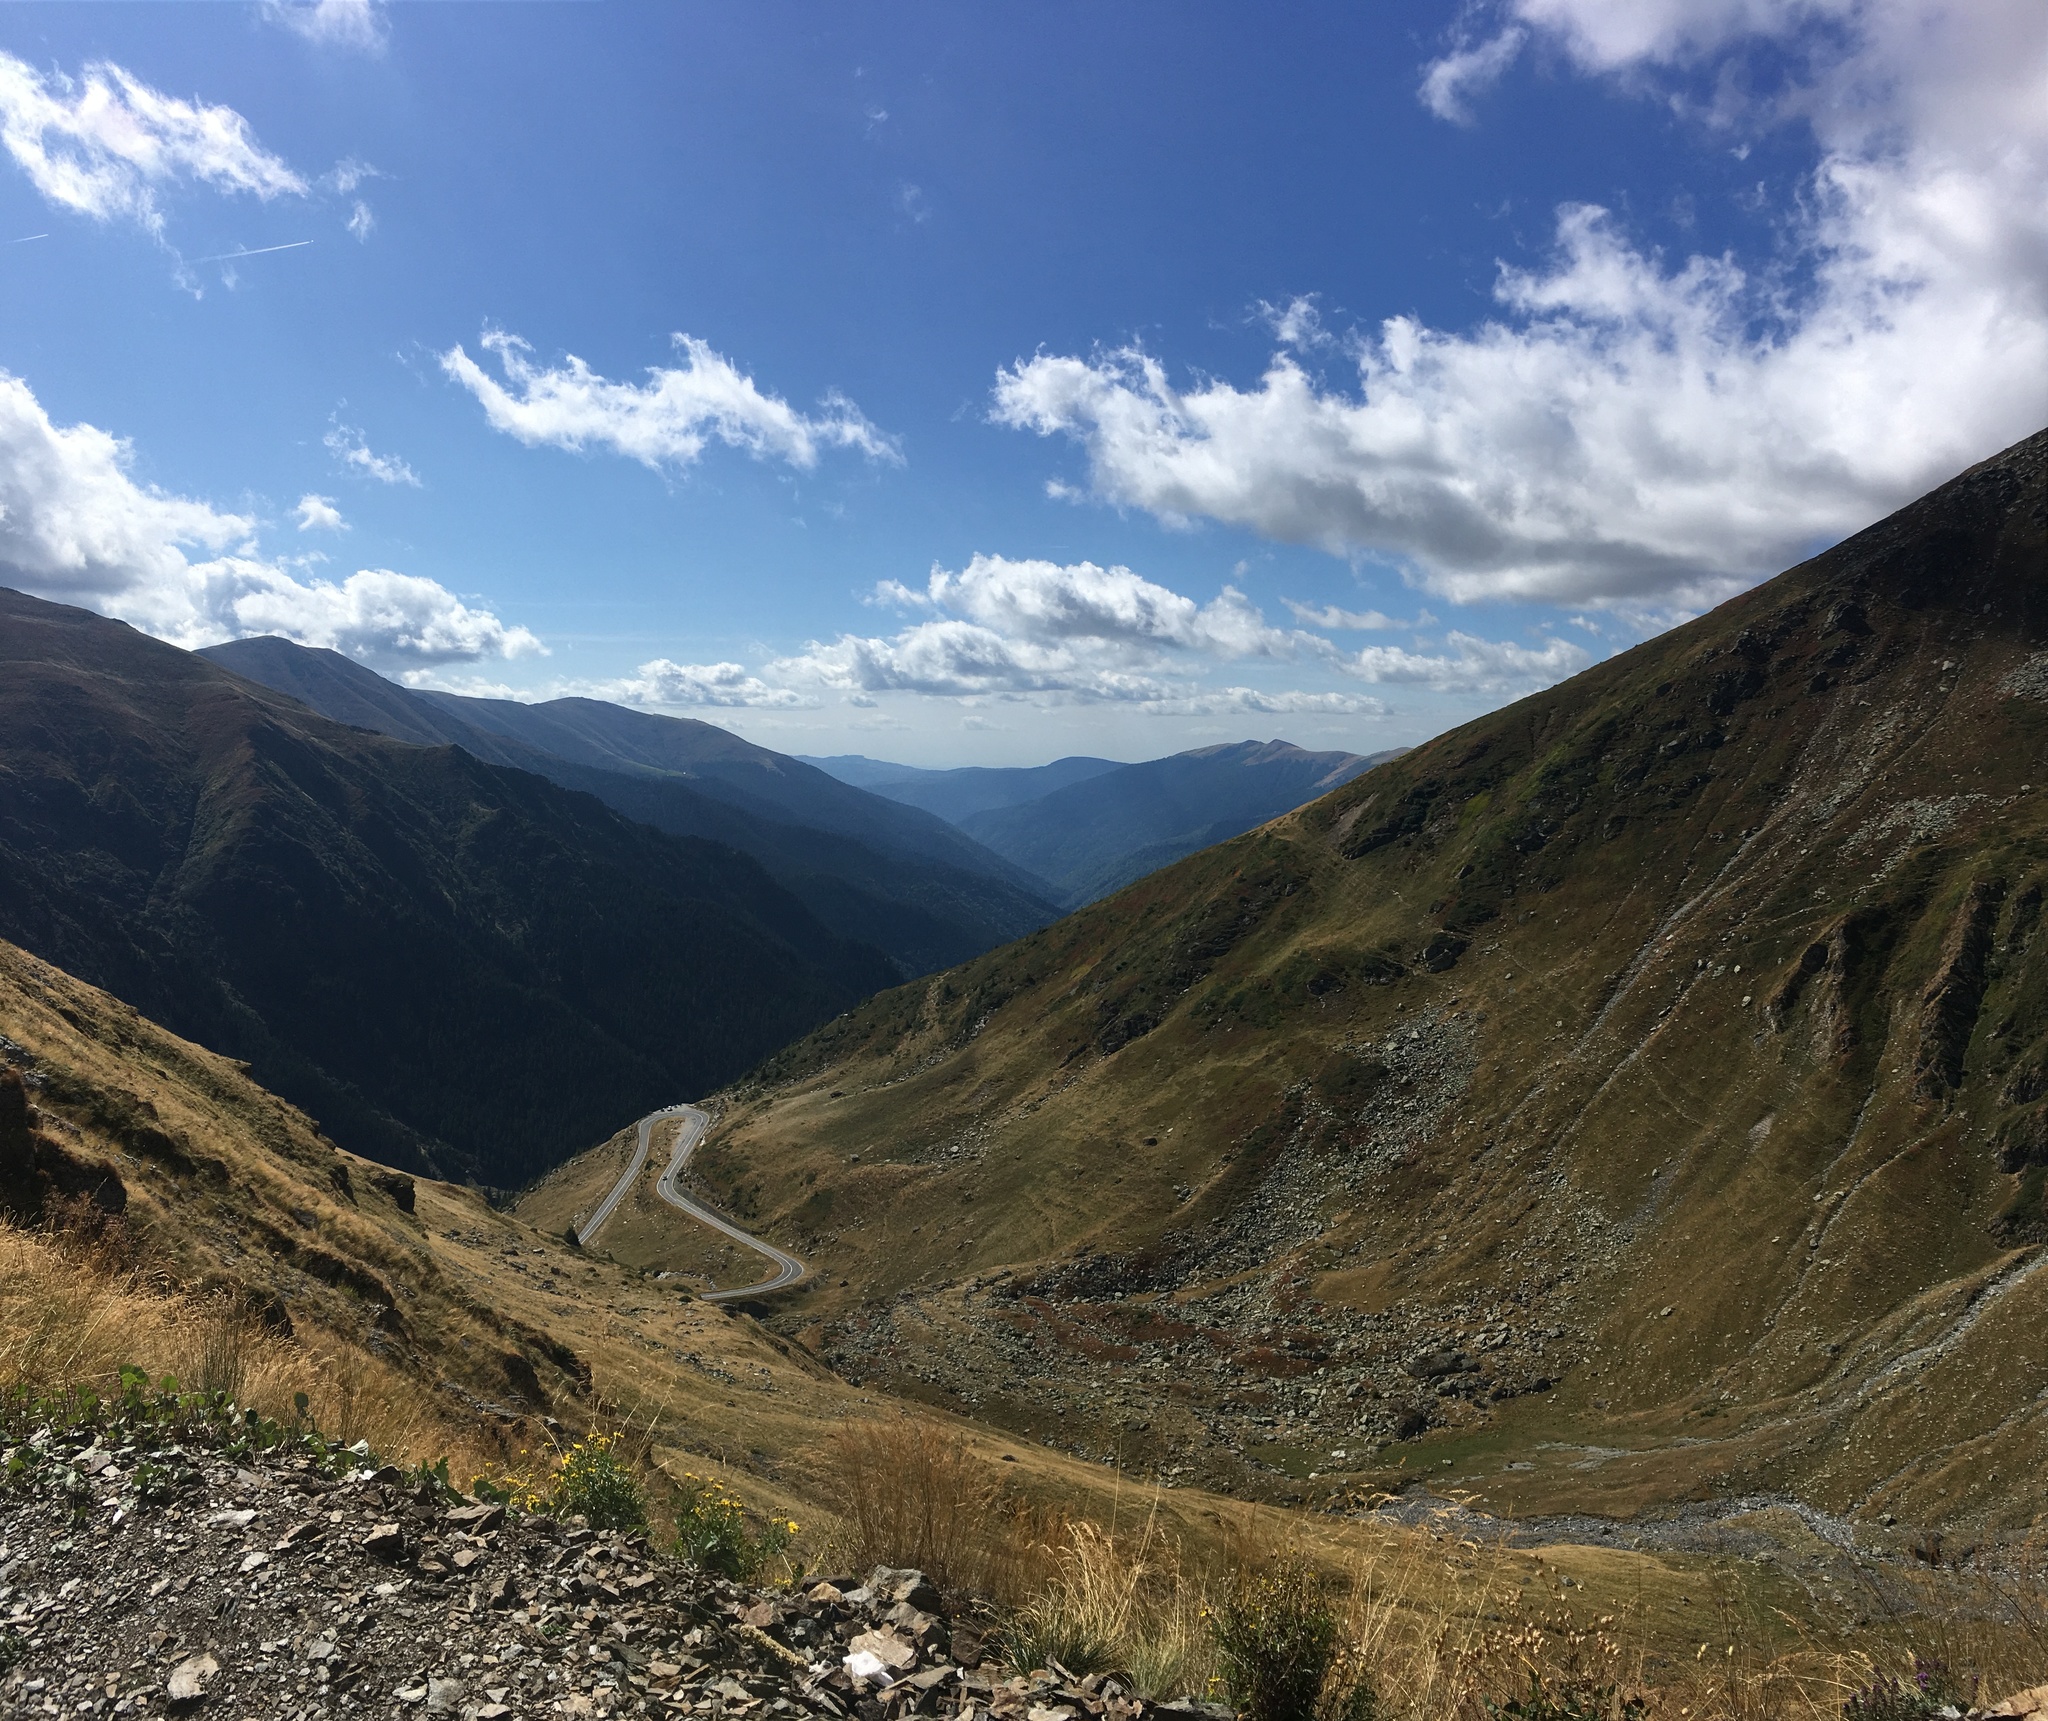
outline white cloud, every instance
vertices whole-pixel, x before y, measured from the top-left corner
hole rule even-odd
[[[370,180],[385,176],[372,165],[352,157],[343,157],[322,179],[322,183],[341,195],[350,196],[363,184]]]
[[[382,569],[362,569],[340,582],[301,582],[272,565],[236,561],[206,570],[208,595],[201,626],[218,637],[254,634],[275,634],[357,657],[425,663],[468,662],[486,658],[507,658],[542,651],[541,641],[524,627],[509,626],[489,611],[470,608],[435,581]]]
[[[252,519],[140,484],[129,475],[127,445],[91,424],[56,427],[24,381],[0,371],[0,580],[46,598],[85,605],[187,648],[252,634],[274,633],[376,662],[417,664],[515,656],[542,649],[534,634],[464,602],[432,580],[381,569],[364,569],[339,582],[303,579],[288,564],[262,557]]]
[[[324,444],[333,456],[349,469],[388,485],[421,486],[421,481],[412,468],[402,458],[377,454],[369,448],[363,432],[355,427],[337,423],[324,437]]]
[[[1436,60],[1427,68],[1419,93],[1424,105],[1439,118],[1459,124],[1471,124],[1474,118],[1469,105],[1471,98],[1494,86],[1517,56],[1528,34],[1525,30],[1511,27],[1476,45],[1466,45]]]
[[[1168,648],[1209,653],[1221,657],[1291,657],[1320,644],[1306,635],[1271,628],[1240,591],[1228,585],[1206,606],[1119,566],[1104,568],[1090,562],[1063,565],[1036,559],[1019,560],[978,554],[957,574],[934,567],[921,595],[889,580],[878,586],[876,594],[959,615],[990,629],[1036,641],[1086,641],[1136,649]]]
[[[352,213],[345,224],[345,229],[360,242],[366,242],[375,225],[374,213],[365,201],[359,199],[354,202]]]
[[[1779,217],[1775,256],[1753,271],[1728,255],[1670,260],[1639,247],[1603,209],[1569,204],[1558,213],[1554,254],[1538,268],[1501,267],[1494,319],[1461,333],[1394,316],[1351,343],[1355,388],[1326,384],[1283,350],[1253,387],[1202,378],[1180,387],[1157,357],[1135,348],[1028,358],[997,377],[997,421],[1076,441],[1094,494],[1177,522],[1206,517],[1344,554],[1392,556],[1426,587],[1459,600],[1496,597],[1640,608],[1701,606],[1785,565],[2048,422],[2048,11],[2035,0],[1782,0],[1513,0],[1499,20],[1555,45],[1587,72],[1620,74],[1688,108],[1719,144],[1792,119],[1810,130],[1818,164]],[[1769,97],[1743,98],[1761,35],[1778,50]],[[1446,72],[1444,89],[1471,91],[1472,76]]]
[[[666,658],[644,663],[628,678],[559,688],[551,697],[574,691],[628,705],[666,707],[798,708],[816,703],[791,689],[772,686],[747,672],[741,664],[726,662],[704,665],[678,664]]]
[[[1359,612],[1346,610],[1334,605],[1311,606],[1286,598],[1286,607],[1306,626],[1335,631],[1380,631],[1404,625],[1376,610]]]
[[[1332,692],[1289,691],[1269,692],[1243,687],[1229,687],[1186,697],[1148,701],[1143,708],[1151,714],[1172,716],[1299,715],[1347,716],[1386,716],[1390,711],[1385,702],[1368,695]]]
[[[1256,308],[1258,319],[1266,324],[1283,345],[1307,351],[1331,347],[1336,342],[1324,325],[1319,305],[1313,295],[1301,295],[1281,306],[1260,300]]]
[[[1446,636],[1449,654],[1416,652],[1389,646],[1367,646],[1344,664],[1348,672],[1372,683],[1417,685],[1441,693],[1518,694],[1553,684],[1585,667],[1593,659],[1582,646],[1553,637],[1538,647],[1484,640],[1455,630]]]
[[[321,45],[377,54],[385,49],[388,39],[388,26],[383,7],[375,0],[269,0],[265,7],[265,14],[309,41]]]
[[[296,507],[298,530],[305,531],[317,529],[341,531],[349,528],[332,499],[315,493],[306,493],[299,501]]]
[[[266,200],[282,195],[305,195],[307,186],[285,162],[256,144],[246,120],[232,109],[166,96],[110,62],[89,63],[77,81],[55,72],[47,77],[16,57],[0,51],[0,142],[47,202],[105,221],[123,216],[160,235],[165,221],[156,199],[161,190],[193,181]]]
[[[892,580],[879,583],[874,599],[932,615],[889,638],[847,635],[770,666],[771,675],[867,694],[892,691],[954,697],[1035,696],[1136,703],[1192,697],[1197,690],[1189,679],[1214,661],[1303,659],[1341,668],[1342,657],[1328,641],[1306,632],[1273,628],[1241,592],[1228,586],[1205,605],[1123,568],[977,555],[957,574],[934,566],[922,592]]]
[[[1069,696],[1090,701],[1134,702],[1168,697],[1182,690],[1177,685],[1138,671],[1122,668],[1067,646],[1009,639],[975,623],[949,619],[921,623],[889,639],[843,635],[835,643],[812,643],[803,654],[770,664],[768,672],[783,679],[814,683],[851,694],[906,692],[949,697],[1032,694]]]
[[[711,439],[808,471],[827,447],[851,448],[880,461],[901,462],[894,443],[873,426],[850,400],[828,393],[817,416],[807,416],[758,386],[706,343],[682,333],[672,337],[685,362],[674,368],[651,367],[644,386],[607,380],[571,354],[559,368],[537,368],[524,341],[499,331],[487,331],[479,344],[497,357],[510,389],[493,379],[458,345],[440,356],[444,371],[477,397],[491,425],[530,446],[547,445],[579,452],[594,447],[608,448],[658,470],[693,465]]]

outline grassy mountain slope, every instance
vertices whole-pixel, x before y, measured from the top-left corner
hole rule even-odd
[[[835,1501],[826,1450],[843,1429],[897,1416],[904,1404],[839,1379],[744,1316],[694,1301],[635,1266],[569,1248],[460,1186],[395,1175],[334,1147],[301,1112],[255,1085],[238,1065],[168,1033],[117,1000],[0,942],[0,1262],[0,1385],[114,1384],[116,1367],[130,1361],[197,1385],[228,1351],[244,1374],[240,1401],[289,1419],[299,1389],[326,1433],[369,1437],[384,1455],[414,1462],[450,1454],[456,1479],[597,1425],[650,1434],[653,1461],[671,1474],[720,1474],[756,1504],[797,1513],[814,1568]],[[1525,1585],[1548,1598],[1566,1577],[1592,1611],[1628,1609],[1645,1642],[1681,1661],[1694,1623],[1684,1596],[1712,1584],[1775,1638],[1778,1606],[1828,1624],[1796,1585],[1772,1574],[1690,1555],[1581,1546],[1498,1554],[1478,1582],[1457,1551],[1386,1524],[1250,1510],[1186,1489],[1142,1509],[1200,1558],[1259,1544],[1303,1548],[1340,1571],[1369,1561],[1402,1572],[1404,1601],[1438,1626],[1465,1621]],[[1029,1500],[1098,1517],[1131,1528],[1132,1504],[1118,1477],[1098,1466],[956,1422],[970,1452]],[[24,1155],[78,1197],[96,1189],[119,1222],[96,1239],[78,1210],[41,1212],[56,1232],[18,1231]]]
[[[267,1085],[318,1114],[338,1141],[375,1157],[513,1184],[607,1130],[619,1113],[704,1089],[893,977],[880,953],[836,939],[752,861],[718,845],[669,838],[536,777],[487,765],[454,748],[417,748],[336,724],[207,662],[89,613],[0,592],[0,934],[127,998],[176,1030],[250,1062]]]
[[[1275,818],[1337,787],[1392,755],[1361,756],[1339,752],[1311,752],[1278,740],[1213,746],[1091,775],[1018,804],[996,806],[964,817],[962,827],[986,845],[1048,881],[1070,908],[1095,900],[1168,863]]]
[[[1286,819],[1187,860],[1002,951],[873,1001],[781,1054],[732,1096],[731,1123],[699,1157],[708,1190],[817,1263],[821,1287],[792,1326],[843,1367],[1060,1443],[1260,1494],[1384,1484],[1425,1464],[1508,1508],[1620,1510],[1783,1487],[1832,1509],[1925,1524],[2015,1524],[2048,1507],[2042,1407],[2048,1387],[2048,933],[2048,434],[1710,614],[1389,763]]]
[[[590,741],[579,724],[565,728],[556,705],[579,709],[594,702],[554,702],[525,726],[535,739],[522,738],[491,702],[429,696],[396,685],[340,654],[262,636],[203,649],[200,654],[244,677],[297,699],[330,718],[421,745],[458,745],[487,762],[524,770],[596,797],[626,816],[669,833],[721,842],[755,858],[834,933],[881,948],[909,976],[955,963],[1045,923],[1055,912],[1040,896],[1017,886],[1007,866],[963,839],[947,838],[941,859],[925,854],[930,834],[922,820],[893,831],[885,808],[878,842],[739,805],[723,777],[656,767]],[[711,725],[684,723],[689,739],[701,730],[719,738],[716,748],[737,739]],[[469,720],[472,707],[494,717],[490,728]],[[635,723],[683,723],[624,712]],[[837,801],[822,816],[844,823]],[[569,756],[544,749],[544,740],[569,748]],[[780,758],[760,748],[740,757]]]

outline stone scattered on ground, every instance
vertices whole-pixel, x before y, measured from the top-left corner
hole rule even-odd
[[[206,1442],[139,1450],[86,1433],[43,1440],[30,1482],[4,1486],[14,1451],[0,1452],[0,1717],[173,1715],[289,1721],[368,1716],[530,1717],[635,1715],[770,1718],[950,1716],[959,1721],[1142,1721],[1148,1716],[1227,1721],[1228,1710],[1143,1702],[1112,1678],[1070,1676],[1056,1668],[1020,1677],[983,1654],[978,1623],[953,1617],[921,1572],[883,1569],[776,1589],[730,1584],[656,1554],[643,1535],[607,1532],[463,1498],[392,1468],[324,1471],[302,1453],[230,1455]]]

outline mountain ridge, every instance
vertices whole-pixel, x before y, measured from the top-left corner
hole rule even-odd
[[[394,1163],[511,1184],[604,1133],[617,1108],[706,1087],[895,976],[878,952],[834,938],[751,860],[717,844],[665,836],[537,776],[482,762],[457,747],[418,747],[340,725],[205,660],[90,613],[0,590],[0,934],[128,1000],[173,1030],[252,1063],[266,1085],[315,1113],[342,1144]],[[695,978],[706,963],[725,974],[709,997]]]
[[[1019,804],[989,808],[963,818],[963,830],[1049,882],[1070,909],[1098,899],[1163,865],[1280,816],[1402,752],[1403,748],[1370,755],[1303,749],[1281,740],[1218,744],[1091,775]]]
[[[327,716],[419,745],[456,745],[489,762],[524,770],[598,798],[623,815],[675,835],[719,841],[754,857],[838,934],[884,948],[905,973],[916,974],[965,958],[1045,922],[1055,911],[1039,884],[937,819],[849,789],[807,766],[786,774],[781,767],[796,763],[711,725],[570,699],[534,706],[407,690],[340,654],[271,637],[254,637],[203,649],[201,655],[258,684],[296,697]]]

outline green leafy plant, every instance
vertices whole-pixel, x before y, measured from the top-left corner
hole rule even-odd
[[[557,1459],[551,1481],[549,1508],[558,1516],[582,1515],[594,1529],[613,1530],[645,1527],[647,1518],[641,1486],[617,1453],[623,1436],[598,1433],[576,1443]]]
[[[1264,1572],[1243,1573],[1212,1614],[1211,1627],[1226,1683],[1244,1721],[1370,1721],[1380,1710],[1369,1682],[1341,1654],[1341,1625],[1313,1571],[1299,1561],[1286,1561]]]
[[[1496,1721],[1589,1721],[1633,1721],[1647,1714],[1647,1704],[1641,1696],[1620,1697],[1617,1684],[1596,1685],[1575,1681],[1560,1687],[1549,1685],[1537,1674],[1531,1671],[1529,1692],[1504,1704],[1486,1703],[1488,1715]]]
[[[755,1528],[744,1502],[716,1481],[686,1472],[675,1507],[676,1533],[674,1552],[678,1558],[709,1572],[739,1581],[754,1581],[774,1560],[783,1557],[800,1527],[792,1520],[765,1518]]]
[[[1085,1622],[1057,1608],[1030,1606],[1004,1620],[999,1636],[1004,1662],[1021,1674],[1049,1668],[1055,1663],[1077,1677],[1116,1670],[1117,1660],[1115,1645]]]

